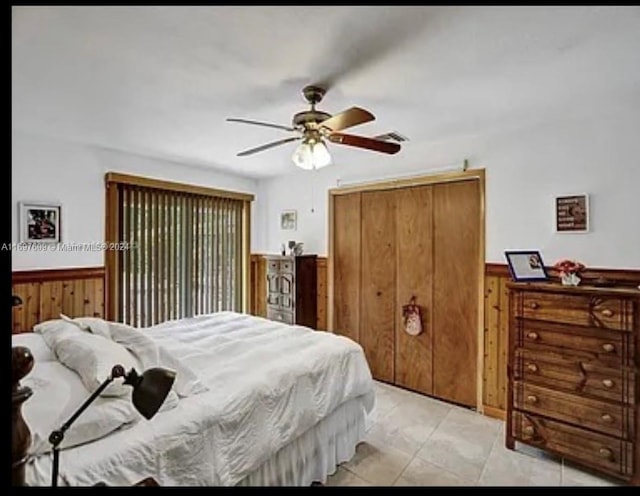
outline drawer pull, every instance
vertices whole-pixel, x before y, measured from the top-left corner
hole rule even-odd
[[[527,395],[527,402],[534,404],[538,403],[538,399],[537,396],[533,395],[529,395],[528,397]]]
[[[535,430],[533,426],[525,426],[523,430],[525,434],[532,435],[535,433]]]
[[[607,317],[611,317],[615,314],[614,313],[612,310],[609,309],[605,309],[601,312],[603,316]]]
[[[613,352],[615,349],[615,345],[610,343],[607,343],[602,345],[602,349],[607,352]]]
[[[613,453],[611,449],[607,448],[600,448],[599,450],[599,454],[602,458],[607,459],[609,460],[613,458]]]
[[[535,310],[535,308],[536,310],[539,306],[537,302],[531,302],[529,305],[530,308]]]
[[[532,340],[536,340],[540,337],[539,336],[536,332],[529,332],[528,334],[527,332],[527,337]]]
[[[601,419],[605,422],[609,423],[613,422],[613,418],[610,414],[606,414],[606,413],[601,415]]]
[[[537,364],[531,363],[527,365],[527,370],[534,373],[538,371],[538,366],[536,365]]]
[[[607,388],[611,388],[615,385],[614,384],[613,380],[609,379],[603,379],[602,382],[603,386]]]

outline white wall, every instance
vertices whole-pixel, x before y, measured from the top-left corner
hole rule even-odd
[[[243,192],[255,193],[258,184],[254,180],[186,165],[57,140],[20,132],[14,129],[12,133],[12,201],[14,208],[12,215],[12,239],[15,244],[19,241],[18,224],[18,201],[58,202],[62,204],[61,236],[63,241],[79,243],[103,242],[105,226],[105,198],[104,175],[108,171],[123,172],[157,178]],[[12,270],[19,270],[73,267],[99,266],[104,264],[104,253],[87,251],[69,252],[28,252],[13,250],[12,255]],[[252,222],[252,232],[256,233],[257,222]]]
[[[340,178],[366,180],[423,172],[453,164],[459,164],[468,156],[471,167],[486,168],[486,260],[493,262],[504,262],[503,251],[509,249],[540,249],[545,263],[550,264],[560,257],[577,258],[589,266],[640,268],[640,115],[637,111],[640,101],[635,100],[595,108],[593,104],[559,121],[520,128],[515,127],[448,139],[422,147],[408,141],[395,160],[373,156],[371,167],[354,167],[344,164],[337,164],[315,172],[295,171],[290,175],[260,182],[259,191],[268,201],[263,205],[266,233],[259,236],[256,249],[266,252],[278,252],[281,243],[291,239],[304,242],[307,253],[327,254],[327,192]],[[591,206],[590,232],[586,234],[554,234],[554,196],[568,193],[589,193]],[[279,230],[279,212],[284,209],[295,209],[299,212],[297,232]],[[340,152],[333,144],[334,155],[339,161]],[[313,212],[310,196],[313,190]]]

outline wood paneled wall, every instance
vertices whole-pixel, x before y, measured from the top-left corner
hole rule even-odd
[[[90,268],[54,269],[49,270],[17,271],[12,273],[12,294],[19,296],[22,300],[23,304],[12,308],[12,333],[30,332],[35,324],[48,320],[59,318],[60,312],[72,317],[88,316],[93,317],[104,317],[104,310],[105,294],[104,281],[105,271],[103,267],[94,267]]]
[[[250,304],[249,313],[257,316],[266,317],[266,261],[262,254],[252,254],[250,266]],[[317,257],[317,322],[316,329],[323,330],[327,330],[327,257]]]
[[[484,414],[504,419],[506,414],[507,390],[507,356],[508,322],[508,292],[505,284],[510,280],[508,268],[503,264],[487,263],[485,274],[485,314],[484,347],[483,396]],[[592,268],[585,271],[582,277],[584,285],[591,283],[600,277],[615,281],[616,286],[627,287],[638,287],[640,283],[640,270],[628,269],[612,269]],[[558,280],[558,276],[555,270],[547,268],[551,280]]]

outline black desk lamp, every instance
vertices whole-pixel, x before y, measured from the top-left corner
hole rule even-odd
[[[12,295],[12,307],[21,305],[23,302],[19,295]]]
[[[68,420],[61,428],[52,432],[48,438],[53,448],[52,486],[57,487],[59,462],[59,447],[64,438],[64,434],[74,422],[114,379],[124,377],[124,383],[133,387],[132,402],[135,408],[149,421],[157,412],[166,398],[175,380],[175,372],[164,368],[150,368],[140,375],[132,368],[127,374],[123,366],[117,365],[112,368],[111,374]]]

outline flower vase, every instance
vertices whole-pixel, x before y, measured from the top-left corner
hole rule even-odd
[[[573,273],[562,273],[561,276],[561,281],[563,285],[570,286],[578,286],[581,280],[579,276],[577,274]]]

